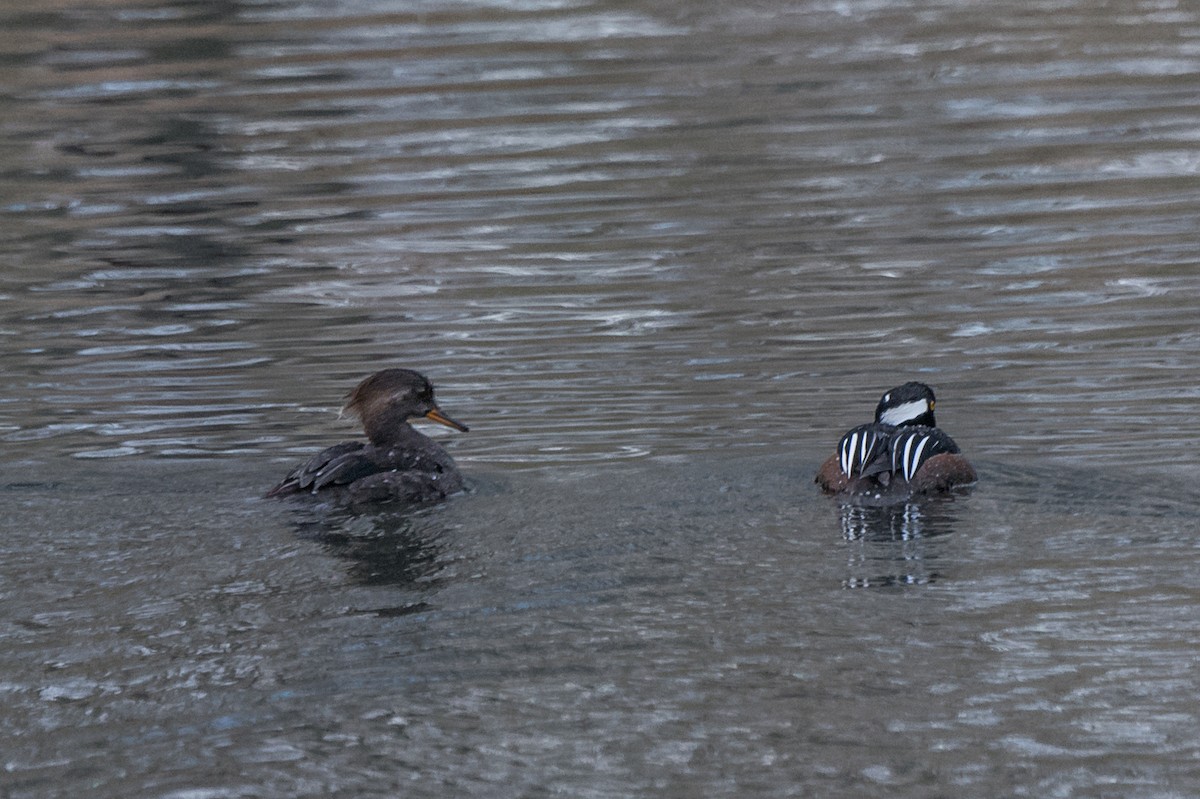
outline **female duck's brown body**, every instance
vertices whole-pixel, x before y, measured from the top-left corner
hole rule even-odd
[[[453,460],[442,446],[413,428],[408,420],[422,417],[466,433],[467,427],[445,415],[434,402],[433,387],[425,377],[409,369],[386,369],[364,379],[348,396],[344,410],[359,416],[369,442],[345,442],[326,449],[291,471],[267,496],[276,497],[300,494],[319,495],[336,503],[354,505],[393,502],[416,504],[437,501],[463,490],[463,479]]]

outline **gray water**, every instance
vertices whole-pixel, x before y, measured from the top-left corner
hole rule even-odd
[[[164,2],[150,0],[0,9],[0,330],[5,388],[0,394],[0,795],[7,797],[885,796],[1188,797],[1200,794],[1198,469],[1200,337],[1195,235],[1200,197],[1200,10],[1175,1],[626,3],[565,0],[430,3]],[[357,516],[260,499],[306,453],[356,434],[336,410],[357,379],[383,365],[416,367],[436,381],[442,406],[472,432],[435,431],[469,476],[471,492],[437,508]],[[881,391],[912,377],[936,387],[939,421],[976,463],[982,481],[968,494],[890,509],[846,507],[817,494],[810,478],[844,429],[868,418]]]

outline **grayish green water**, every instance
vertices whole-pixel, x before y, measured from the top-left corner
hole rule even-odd
[[[486,3],[117,2],[0,9],[0,338],[6,389],[0,393],[0,796],[13,797],[877,796],[1190,797],[1200,792],[1197,455],[1200,345],[1195,235],[1200,197],[1200,11],[1176,2],[632,3],[538,1]],[[414,366],[435,379],[443,407],[473,430],[443,439],[472,481],[472,492],[436,509],[353,518],[259,499],[296,459],[355,432],[335,411],[353,382],[382,365]],[[867,419],[883,389],[915,377],[937,388],[939,420],[978,465],[982,483],[969,495],[888,510],[843,507],[815,493],[810,477],[844,428]]]

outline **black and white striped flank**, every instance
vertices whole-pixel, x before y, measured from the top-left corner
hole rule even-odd
[[[858,426],[845,433],[839,442],[837,450],[842,471],[849,477],[861,476],[870,464],[886,454],[888,450],[889,439],[892,427],[873,423]]]
[[[890,438],[890,456],[891,472],[910,482],[920,469],[928,460],[936,455],[946,453],[960,453],[959,448],[951,438],[939,429],[918,426],[900,428]]]

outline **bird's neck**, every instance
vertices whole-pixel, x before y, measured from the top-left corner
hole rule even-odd
[[[384,413],[373,415],[369,418],[364,420],[364,429],[371,443],[377,447],[385,448],[427,440],[427,437],[416,430],[402,416]]]

